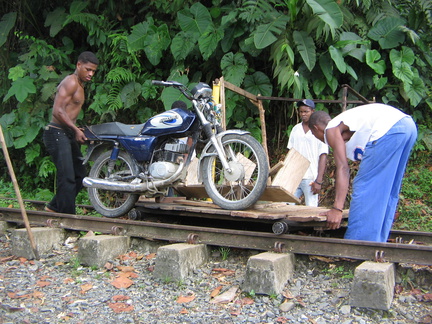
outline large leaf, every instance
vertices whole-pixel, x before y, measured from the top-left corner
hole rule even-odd
[[[390,61],[393,63],[397,62],[395,61],[405,62],[411,65],[414,63],[415,59],[415,55],[412,49],[408,47],[404,46],[402,46],[402,50],[400,51],[393,49],[390,52]]]
[[[216,29],[211,25],[210,25],[206,32],[202,34],[198,41],[199,48],[204,60],[208,60],[208,59],[215,51],[218,45],[219,41],[223,38],[224,34],[222,29]]]
[[[231,52],[224,55],[221,61],[221,67],[223,75],[226,81],[230,82],[237,86],[241,86],[247,70],[248,66],[247,61],[242,53],[236,53],[235,55]]]
[[[393,74],[399,79],[405,83],[409,83],[408,84],[412,83],[413,77],[414,79],[414,74],[412,70],[410,65],[406,62],[396,61],[392,66],[393,70]]]
[[[327,81],[331,81],[333,78],[333,64],[328,63],[331,62],[328,54],[324,54],[326,55],[322,55],[319,60],[319,64],[324,75]]]
[[[251,75],[246,76],[244,82],[244,89],[247,91],[256,95],[261,94],[259,95],[266,96],[271,96],[272,92],[272,86],[270,81],[268,77],[263,73],[258,71]]]
[[[148,22],[145,21],[133,26],[132,25],[132,30],[131,34],[127,37],[128,43],[129,48],[133,51],[137,51],[142,50],[145,48],[145,40],[147,36],[147,33],[149,26]]]
[[[17,14],[16,12],[11,12],[2,16],[2,18],[0,21],[0,48],[6,42],[8,34],[15,24],[16,20]]]
[[[358,76],[354,69],[351,66],[347,65],[346,64],[346,69],[348,74],[352,76],[355,80],[358,80]]]
[[[63,27],[73,21],[80,22],[87,14],[87,18],[89,14],[81,12],[86,8],[89,3],[88,1],[73,1],[70,6],[70,14],[68,15],[63,23]]]
[[[37,143],[32,145],[31,145],[25,149],[25,158],[26,164],[31,164],[35,159],[39,157],[41,152],[40,146],[41,145]]]
[[[366,61],[367,65],[373,69],[377,74],[383,74],[385,71],[386,66],[384,61],[380,60],[381,56],[381,54],[376,50],[367,50],[366,53]]]
[[[34,84],[32,79],[28,76],[25,77],[21,78],[20,78],[13,82],[11,87],[8,92],[6,96],[4,97],[3,102],[7,101],[10,97],[15,96],[20,103],[21,101],[21,103],[27,98],[30,93],[36,93],[36,88]]]
[[[169,34],[168,28],[166,24],[157,27],[153,25],[148,29],[148,34],[144,41],[145,46],[144,49],[145,53],[151,64],[155,66],[158,64],[163,56],[163,52],[167,49],[170,44],[171,40]]]
[[[11,147],[13,144],[13,137],[11,133],[8,129],[14,122],[16,118],[15,112],[12,112],[7,114],[3,114],[0,118],[0,124],[2,128],[3,131],[6,144],[7,147]]]
[[[170,48],[173,55],[176,61],[180,61],[185,59],[187,56],[193,49],[196,44],[197,40],[195,36],[191,33],[187,33],[183,31],[182,31],[178,33],[177,33],[173,40],[172,40]]]
[[[87,6],[90,3],[87,1],[73,1],[70,7],[70,14],[73,15],[77,15],[81,13]]]
[[[411,84],[405,83],[404,84],[404,89],[409,99],[412,106],[416,107],[421,101],[421,100],[427,96],[427,90],[423,82],[420,78],[416,77],[412,80]]]
[[[321,95],[323,90],[325,89],[326,85],[326,80],[323,78],[319,78],[314,80],[313,81],[313,90],[315,94],[317,97]]]
[[[341,73],[345,73],[347,68],[347,67],[341,52],[336,48],[332,46],[329,47],[329,52],[332,59],[335,62],[336,66]]]
[[[254,43],[257,49],[262,49],[274,43],[277,40],[277,36],[281,34],[285,30],[288,20],[288,16],[284,15],[285,14],[281,14],[269,23],[258,26],[258,27],[254,34]]]
[[[311,72],[316,63],[316,55],[315,44],[312,38],[304,31],[294,31],[293,35],[294,41],[301,56],[305,64]]]
[[[50,27],[50,37],[54,37],[62,30],[64,22],[66,21],[67,15],[65,11],[65,8],[61,7],[58,7],[53,11],[49,13],[48,14],[45,21],[45,27]]]
[[[205,6],[198,2],[191,6],[190,10],[188,9],[184,9],[178,12],[177,15],[181,29],[186,32],[197,34],[198,36],[204,33],[208,27],[212,22],[211,16],[208,10]]]
[[[403,43],[405,39],[405,35],[401,28],[405,25],[405,20],[401,18],[395,17],[388,17],[379,21],[376,25],[372,27],[367,36],[373,40],[378,41],[382,49],[388,49],[397,47],[399,44]]]
[[[26,72],[22,66],[18,65],[9,69],[8,77],[10,80],[15,81],[19,79],[20,78],[25,77],[23,76],[27,73]]]
[[[373,77],[373,81],[375,86],[377,90],[381,90],[387,84],[388,80],[388,78],[386,77],[381,77],[377,75],[374,75]]]
[[[141,93],[141,84],[137,82],[130,82],[124,86],[120,93],[120,97],[124,105],[124,108],[129,108],[135,104],[138,100],[138,97]]]
[[[312,9],[314,13],[334,31],[337,28],[341,27],[343,22],[343,16],[342,12],[337,3],[333,0],[306,0],[306,1]]]
[[[368,47],[364,46],[371,42],[364,40],[359,36],[352,32],[343,32],[340,34],[339,41],[333,47],[340,48],[343,56],[350,56],[356,58],[359,62],[364,62],[365,58],[365,54]]]
[[[23,135],[19,137],[14,140],[14,146],[17,150],[24,147],[28,144],[34,141],[34,139],[38,136],[40,129],[41,128],[37,125],[29,125],[26,128],[25,132],[23,132]]]
[[[171,107],[172,103],[178,100],[182,100],[186,102],[187,104],[187,102],[181,92],[176,89],[172,87],[168,87],[163,90],[161,95],[161,99],[164,105],[165,110],[167,110],[171,109]],[[171,76],[170,75],[169,80],[176,81],[181,83],[185,85],[187,85],[189,81],[187,75],[183,75],[175,77]]]

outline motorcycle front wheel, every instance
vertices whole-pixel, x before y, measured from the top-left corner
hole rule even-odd
[[[89,199],[95,210],[104,216],[111,218],[118,217],[128,213],[132,209],[139,198],[139,194],[132,194],[124,192],[104,190],[105,189],[88,188]],[[89,173],[89,177],[104,179],[111,179],[113,180],[137,174],[137,167],[130,157],[126,152],[120,151],[117,160],[113,161],[110,158],[112,152],[108,151],[100,155],[96,160]]]
[[[267,185],[268,173],[268,161],[264,149],[256,139],[249,135],[227,134],[222,139],[222,143],[223,149],[226,155],[231,172],[227,172],[223,167],[219,158],[216,154],[204,158],[201,165],[201,173],[203,177],[203,182],[207,193],[214,203],[224,209],[233,210],[242,210],[247,208],[256,203],[263,193]],[[214,147],[210,147],[209,153],[213,153],[216,151]]]

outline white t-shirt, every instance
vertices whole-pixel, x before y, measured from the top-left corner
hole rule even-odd
[[[342,121],[350,130],[355,132],[346,144],[346,155],[348,159],[355,161],[360,161],[364,153],[367,143],[374,141],[380,138],[388,132],[392,126],[396,124],[400,120],[407,115],[394,107],[378,103],[374,103],[356,107],[348,110],[338,115],[329,122],[326,129],[337,127]],[[327,144],[327,140],[325,137],[325,141]]]
[[[287,147],[289,149],[293,148],[310,161],[310,165],[308,169],[302,179],[308,179],[315,180],[317,176],[318,172],[318,168],[319,156],[322,154],[328,154],[328,146],[319,140],[314,136],[310,130],[306,133],[305,133],[301,122],[293,127],[289,139]]]

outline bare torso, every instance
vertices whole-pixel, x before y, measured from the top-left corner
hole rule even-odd
[[[70,126],[58,112],[57,110],[62,110],[69,118],[74,125],[81,110],[85,98],[84,93],[84,89],[78,78],[75,74],[71,74],[63,79],[61,83],[57,86],[57,93],[55,98],[54,105],[53,114],[51,122],[62,125],[66,126]]]

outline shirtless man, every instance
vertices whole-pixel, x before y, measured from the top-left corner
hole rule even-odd
[[[85,99],[84,88],[84,83],[91,81],[99,63],[95,55],[91,52],[82,52],[78,58],[76,69],[74,73],[65,77],[58,86],[54,102],[51,121],[45,128],[43,136],[44,143],[53,160],[57,170],[56,182],[57,188],[57,192],[51,201],[46,205],[46,210],[62,213],[75,214],[75,199],[82,187],[82,180],[85,176],[86,170],[82,163],[82,155],[79,147],[86,139],[82,130],[76,126],[76,121]]]
[[[350,109],[331,119],[327,113],[320,111],[313,113],[309,120],[309,126],[314,136],[327,144],[332,148],[336,166],[336,195],[332,209],[320,214],[327,216],[327,225],[329,229],[336,229],[340,227],[345,200],[348,192],[349,182],[349,168],[347,158],[354,161],[360,161],[359,169],[353,183],[353,191],[350,204],[348,224],[348,228],[345,234],[346,239],[386,242],[390,232],[398,202],[402,180],[411,150],[417,138],[417,131],[415,123],[410,116],[393,107],[383,104],[376,103],[365,105]]]

